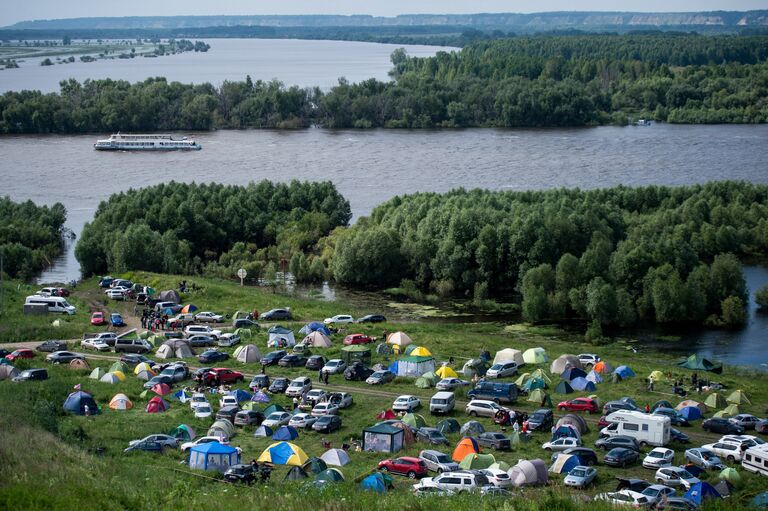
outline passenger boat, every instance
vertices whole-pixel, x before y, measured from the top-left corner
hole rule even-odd
[[[115,151],[161,151],[184,150],[198,150],[202,149],[201,145],[184,137],[179,140],[173,139],[170,135],[152,134],[147,135],[141,134],[123,134],[119,133],[113,134],[107,139],[98,140],[94,145],[94,149],[98,150]]]

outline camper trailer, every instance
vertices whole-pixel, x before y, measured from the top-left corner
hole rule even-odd
[[[601,430],[600,435],[605,436],[625,435],[636,439],[642,445],[663,446],[670,442],[671,426],[670,417],[651,415],[637,411],[619,410],[608,415],[605,419],[612,424]]]
[[[748,448],[745,452],[742,461],[742,468],[751,472],[768,476],[768,444],[761,444]]]

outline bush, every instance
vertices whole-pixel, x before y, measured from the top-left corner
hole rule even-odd
[[[755,293],[755,300],[759,307],[764,309],[768,309],[768,283]]]

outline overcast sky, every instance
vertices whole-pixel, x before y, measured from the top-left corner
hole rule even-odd
[[[242,14],[366,14],[381,16],[393,16],[398,14],[419,13],[534,12],[569,10],[589,10],[612,11],[616,10],[649,12],[764,9],[768,7],[766,0],[623,0],[619,2],[612,0],[366,0],[131,0],[124,1],[109,0],[0,0],[0,27],[24,20],[106,16],[144,16]]]

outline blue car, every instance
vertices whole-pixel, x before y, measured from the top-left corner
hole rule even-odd
[[[121,327],[125,325],[122,315],[118,313],[111,313],[110,317],[111,325],[117,327]]]

